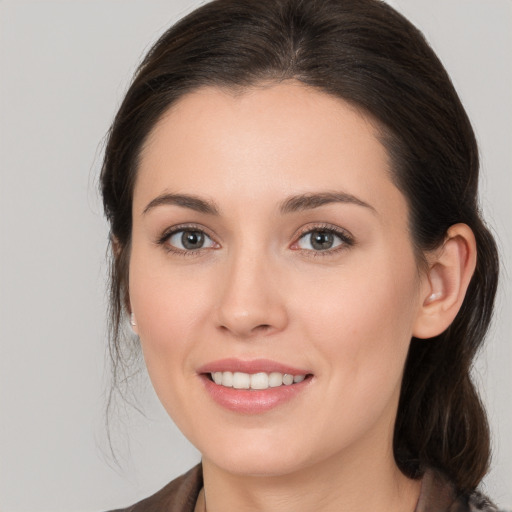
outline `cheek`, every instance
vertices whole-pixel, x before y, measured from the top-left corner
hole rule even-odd
[[[189,390],[197,378],[191,359],[198,341],[205,338],[204,327],[204,310],[206,306],[203,295],[206,284],[203,279],[203,289],[199,288],[195,280],[192,284],[190,277],[175,271],[171,274],[167,266],[150,265],[145,257],[142,264],[136,255],[132,259],[130,278],[130,297],[132,308],[136,315],[138,332],[143,355],[149,376],[156,393],[168,413],[180,429],[184,430],[194,420],[189,415]]]
[[[393,264],[392,259],[382,259],[381,265],[370,266],[365,264],[351,266],[350,272],[340,270],[337,279],[326,280],[322,286],[309,287],[310,291],[308,301],[301,301],[302,312],[298,315],[304,319],[302,329],[307,333],[307,337],[328,358],[330,371],[337,374],[336,378],[341,386],[350,384],[350,389],[355,389],[354,383],[359,383],[359,388],[369,393],[382,386],[387,390],[399,384],[412,333],[415,318],[418,293],[418,282],[415,263],[412,257]]]
[[[158,330],[189,323],[191,318],[195,318],[204,303],[204,298],[207,294],[208,282],[208,273],[187,265],[179,266],[170,264],[164,251],[157,251],[153,248],[146,249],[142,243],[134,243],[134,249],[131,256],[129,277],[130,301],[133,310],[136,314],[140,328],[151,328],[154,333]]]
[[[190,270],[173,268],[165,262],[165,257],[161,259],[142,253],[133,252],[130,267],[130,302],[137,319],[137,328],[149,374],[158,391],[158,378],[173,379],[173,372],[169,372],[169,366],[187,372],[193,371],[186,368],[187,360],[185,356],[195,341],[203,337],[209,287],[207,277],[194,274],[191,278]]]

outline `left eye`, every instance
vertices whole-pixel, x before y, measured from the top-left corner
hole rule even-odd
[[[214,247],[215,244],[211,238],[202,231],[196,230],[181,230],[175,232],[168,237],[168,243],[179,250],[187,251],[198,250],[203,248]]]
[[[335,248],[347,242],[342,237],[331,230],[319,229],[315,230],[312,230],[304,234],[297,242],[297,247],[300,249],[318,251],[324,251]]]

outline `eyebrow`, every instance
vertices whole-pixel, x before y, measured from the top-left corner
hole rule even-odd
[[[197,196],[186,194],[179,194],[165,193],[152,200],[144,209],[143,214],[147,213],[151,210],[159,206],[166,205],[174,205],[193,210],[201,213],[219,216],[219,209],[213,201],[203,199]]]
[[[365,202],[353,195],[343,192],[324,192],[320,193],[303,194],[291,197],[286,200],[281,204],[280,209],[281,214],[293,213],[316,208],[332,203],[344,203],[353,204],[370,209],[376,214],[376,211],[374,207]]]
[[[310,193],[293,196],[286,199],[280,206],[279,210],[281,214],[285,214],[303,211],[316,208],[333,203],[340,203],[353,204],[370,209],[376,213],[376,211],[372,206],[353,195],[343,192],[322,192],[320,193]],[[206,200],[194,195],[186,194],[181,194],[165,193],[152,200],[144,209],[143,214],[147,213],[151,210],[159,206],[166,205],[174,205],[193,210],[202,213],[216,216],[220,215],[220,211],[216,204],[211,200]]]

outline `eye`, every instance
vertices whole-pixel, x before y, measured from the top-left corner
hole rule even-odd
[[[329,228],[316,228],[308,231],[301,236],[296,243],[294,248],[303,250],[320,251],[327,251],[338,248],[343,245],[352,245],[352,240],[345,234]]]
[[[208,248],[212,248],[216,246],[215,242],[207,235],[202,231],[194,229],[181,229],[166,236],[166,243],[174,249],[181,251],[193,251]]]

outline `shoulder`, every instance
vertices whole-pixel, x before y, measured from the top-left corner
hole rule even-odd
[[[474,491],[466,495],[461,496],[457,501],[459,508],[455,508],[454,511],[480,512],[501,512],[485,495],[478,491]]]
[[[457,492],[454,486],[447,477],[440,472],[431,469],[426,471],[422,479],[422,487],[420,497],[417,508],[415,512],[429,512],[433,510],[441,512],[500,512],[498,508],[484,495],[479,490],[461,494]]]
[[[183,475],[172,481],[153,495],[135,504],[123,509],[118,509],[110,512],[160,512],[163,510],[170,512],[193,512],[198,495],[203,485],[201,463]]]

